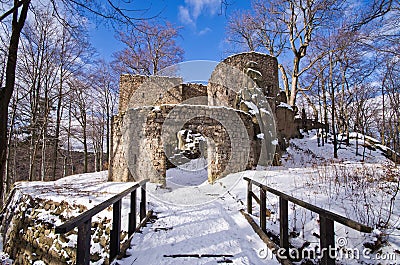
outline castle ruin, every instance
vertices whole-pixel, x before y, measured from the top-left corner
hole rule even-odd
[[[274,160],[278,163],[280,151],[286,148],[286,140],[299,135],[299,122],[295,120],[295,112],[283,102],[278,80],[278,67],[276,58],[260,53],[251,52],[233,55],[227,58],[215,67],[207,84],[184,83],[181,77],[121,75],[120,82],[120,92],[119,113],[115,116],[112,124],[111,155],[109,173],[109,181],[136,181],[147,178],[163,186],[166,186],[166,169],[180,165],[191,158],[201,156],[207,159],[208,180],[211,184],[217,179],[232,173],[254,168],[263,161],[261,165],[266,165]],[[184,142],[192,135],[200,135],[202,140],[192,140],[191,144],[196,148],[186,148]],[[250,77],[252,81],[244,80]],[[239,78],[233,78],[239,74]]]

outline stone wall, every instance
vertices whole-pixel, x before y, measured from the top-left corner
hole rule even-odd
[[[118,113],[121,113],[125,111],[128,107],[129,102],[133,94],[147,78],[146,76],[125,74],[120,76],[119,89],[120,87],[119,94],[120,92],[119,99],[119,104]]]
[[[165,177],[167,165],[166,161],[167,157],[173,156],[175,148],[178,144],[176,135],[179,130],[188,129],[200,133],[207,138],[208,179],[212,183],[218,178],[236,172],[251,168],[257,164],[260,144],[254,133],[254,125],[249,115],[239,110],[223,107],[212,107],[201,105],[162,105],[158,107],[145,107],[126,110],[121,123],[121,118],[115,121],[114,126],[124,126],[124,131],[119,130],[118,137],[120,151],[116,152],[116,157],[111,165],[112,171],[110,175],[110,181],[121,181],[140,180],[149,177],[151,181],[165,186],[166,182]],[[123,160],[124,156],[126,163],[117,161]],[[129,175],[128,168],[133,176]],[[113,143],[117,142],[114,138]]]
[[[134,181],[133,177],[128,169],[126,158],[126,151],[124,147],[124,143],[122,135],[123,122],[124,112],[123,112],[113,117],[111,128],[111,132],[110,147],[111,151],[109,165],[109,176],[113,176],[120,181],[128,182],[129,181]]]
[[[124,113],[131,108],[136,108],[144,106],[159,106],[163,104],[175,104],[184,103],[194,105],[207,105],[207,87],[200,84],[181,84],[182,78],[158,77],[149,77],[138,75],[121,75],[120,80],[120,93],[119,114],[113,117],[111,137],[111,154],[109,170],[109,176],[116,176],[111,178],[120,181],[133,181],[138,180],[138,175],[134,178],[129,170],[126,158],[127,154],[122,135],[124,126]],[[139,171],[147,175],[155,180],[159,174],[147,169],[146,163],[150,163],[154,165],[157,171],[160,164],[164,167],[165,162],[164,155],[160,153],[151,157],[158,157],[153,161],[141,159],[138,163]],[[148,133],[153,130],[157,130],[157,123],[153,124],[147,122],[148,125],[147,130]],[[133,160],[141,156],[142,150],[137,153],[133,154]],[[136,128],[142,128],[142,121],[137,125],[135,121],[131,126],[139,126]],[[143,108],[141,113],[147,113],[152,107],[147,108]],[[125,118],[125,123],[130,121]],[[161,179],[156,182],[163,182]],[[144,142],[139,145],[145,145]],[[152,146],[156,145],[155,141]],[[133,118],[138,120],[138,117]]]
[[[222,61],[215,69],[213,72],[207,87],[209,105],[234,107],[234,101],[236,97],[236,93],[243,88],[245,82],[246,83],[244,71],[246,64],[250,62],[255,62],[256,64],[255,70],[259,71],[262,75],[261,79],[257,81],[257,86],[263,90],[264,95],[270,99],[269,101],[271,109],[275,109],[275,98],[279,92],[278,67],[277,58],[264,54],[256,52],[249,52],[247,53],[242,53],[231,56]]]
[[[65,234],[55,234],[55,227],[54,223],[60,223],[70,219],[72,213],[80,213],[87,210],[86,205],[76,204],[70,204],[64,201],[60,202],[33,197],[31,194],[23,193],[18,189],[14,188],[11,193],[7,204],[1,214],[0,231],[2,235],[4,242],[3,250],[11,256],[14,260],[14,264],[23,265],[30,265],[39,260],[50,265],[61,265],[76,264],[76,244],[77,228]],[[91,262],[96,262],[107,265],[109,264],[108,256],[110,232],[112,225],[112,220],[108,218],[92,218],[92,246],[90,257]],[[126,231],[122,231],[121,236],[121,241],[128,239]]]
[[[123,113],[126,109],[145,106],[151,106],[163,104],[177,104],[182,102],[182,86],[181,88],[182,79],[177,77],[150,76],[134,75],[129,75],[125,74],[120,76],[120,92],[119,113]]]
[[[186,104],[197,105],[208,105],[207,98],[207,86],[205,86],[201,84],[190,83],[188,84],[181,84],[182,88],[182,102],[185,102]]]

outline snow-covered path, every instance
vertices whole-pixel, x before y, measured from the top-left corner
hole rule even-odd
[[[266,249],[265,245],[247,222],[238,209],[244,207],[241,201],[236,199],[230,193],[226,193],[211,202],[201,205],[184,207],[159,204],[153,208],[158,218],[156,222],[143,229],[143,233],[134,235],[128,254],[132,255],[118,263],[123,265],[138,264],[215,264],[219,263],[248,264],[279,264],[270,252],[266,259],[261,259],[258,255],[259,249]],[[213,255],[221,255],[221,257],[164,257],[170,255],[182,255],[180,254]],[[208,195],[215,197],[215,193]],[[233,255],[228,257],[222,255]]]

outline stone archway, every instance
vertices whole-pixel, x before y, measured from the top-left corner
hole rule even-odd
[[[129,109],[124,116],[124,122],[125,130],[122,134],[124,153],[132,180],[148,178],[153,182],[166,186],[166,179],[167,159],[169,146],[177,146],[177,140],[176,135],[179,130],[186,129],[198,132],[210,139],[207,144],[208,174],[208,179],[210,183],[223,176],[250,168],[258,161],[257,142],[254,136],[253,124],[248,114],[231,108],[221,107],[211,107],[203,105],[162,105],[158,107],[148,107]]]

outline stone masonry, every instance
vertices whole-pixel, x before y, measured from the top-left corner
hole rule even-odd
[[[130,109],[124,114],[125,125],[125,131],[120,133],[117,139],[125,139],[129,144],[121,143],[121,148],[117,148],[118,159],[114,158],[114,162],[121,161],[123,166],[112,164],[112,169],[117,170],[112,172],[113,177],[118,176],[118,180],[127,181],[140,180],[148,177],[153,182],[165,185],[165,180],[167,157],[174,155],[174,148],[177,144],[176,132],[183,128],[199,132],[210,140],[207,148],[209,164],[208,169],[208,178],[211,183],[221,176],[251,168],[257,159],[255,150],[258,146],[254,141],[253,125],[249,116],[245,113],[234,109],[223,107],[210,108],[202,105],[195,106],[189,105],[162,105],[158,107],[146,107]],[[225,119],[232,116],[237,119]],[[125,168],[129,167],[130,171]]]
[[[277,138],[281,141],[298,135],[298,127],[294,121],[295,113],[281,104],[278,81],[278,70],[276,58],[261,53],[251,52],[234,55],[225,59],[214,70],[207,85],[182,83],[182,79],[173,77],[154,77],[122,75],[120,81],[120,93],[119,114],[114,117],[112,128],[110,172],[109,177],[110,181],[136,181],[147,178],[156,183],[166,186],[166,170],[170,161],[169,158],[175,154],[177,143],[177,132],[183,129],[189,129],[204,136],[207,141],[208,180],[212,183],[217,179],[231,173],[253,168],[257,165],[263,143],[257,136],[261,131],[253,116],[235,108],[234,103],[237,94],[247,81],[243,80],[232,79],[231,76],[244,76],[245,65],[250,62],[255,65],[261,78],[256,80],[257,87],[261,88],[269,103],[274,117],[279,113],[279,118],[277,122],[278,134],[276,138],[263,140],[270,143]],[[274,154],[266,154],[267,159],[272,161]]]

